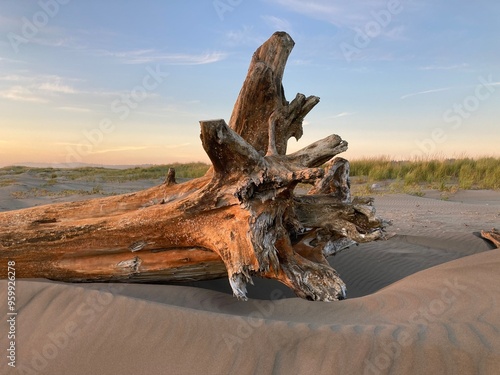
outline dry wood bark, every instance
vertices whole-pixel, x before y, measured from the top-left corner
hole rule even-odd
[[[499,231],[495,228],[494,228],[490,231],[481,230],[481,236],[485,239],[491,242],[498,248],[500,248],[500,231]]]
[[[298,94],[291,103],[286,101],[281,83],[286,62],[294,43],[288,34],[278,31],[254,53],[247,76],[233,110],[229,126],[222,120],[201,121],[201,142],[212,163],[212,169],[203,177],[177,185],[173,170],[162,185],[134,193],[79,202],[56,204],[0,213],[0,256],[2,260],[15,260],[18,277],[39,277],[67,281],[192,281],[228,276],[234,295],[246,299],[246,285],[253,275],[276,279],[293,289],[298,296],[313,300],[333,301],[345,297],[345,284],[324,258],[354,243],[372,241],[383,237],[384,221],[376,216],[371,199],[351,199],[349,187],[349,165],[346,159],[336,158],[324,169],[323,164],[347,149],[347,143],[337,135],[332,135],[286,156],[286,145],[290,137],[301,138],[303,117],[320,101],[317,97]],[[308,195],[296,195],[294,191],[299,182],[314,185]],[[3,268],[1,277],[7,277]]]

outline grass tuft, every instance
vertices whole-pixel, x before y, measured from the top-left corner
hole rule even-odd
[[[367,177],[369,182],[395,179],[407,187],[426,183],[429,187],[445,191],[455,190],[455,186],[461,189],[500,189],[500,158],[486,157],[475,159],[470,158],[450,159],[437,159],[405,161],[393,161],[385,157],[368,158],[351,161],[351,176]]]

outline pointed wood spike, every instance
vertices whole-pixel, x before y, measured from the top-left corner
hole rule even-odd
[[[348,146],[347,142],[337,135],[331,135],[310,145],[294,153],[287,155],[287,158],[290,163],[300,165],[306,167],[319,167],[336,155],[347,150]]]
[[[282,85],[282,79],[287,60],[294,45],[294,41],[286,32],[276,32],[266,42],[255,51],[251,60],[247,75],[233,109],[229,123],[231,128],[239,134],[259,152],[264,156],[268,150],[269,136],[268,119],[274,111],[284,109],[283,113],[287,113],[286,108],[288,106]],[[280,145],[284,142],[280,139],[276,139],[275,144]],[[285,134],[280,129],[277,134]],[[280,146],[278,146],[278,152],[282,154]]]
[[[175,173],[175,168],[169,168],[168,171],[167,176],[164,182],[167,186],[176,184]]]
[[[290,35],[285,32],[275,32],[268,40],[255,51],[251,63],[262,61],[273,70],[277,82],[281,85],[281,83],[287,60],[295,44]]]

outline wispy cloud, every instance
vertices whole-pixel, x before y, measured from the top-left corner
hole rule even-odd
[[[174,53],[163,53],[159,51],[151,49],[143,49],[141,50],[136,50],[117,52],[102,50],[97,51],[97,54],[118,58],[122,63],[129,64],[163,63],[169,65],[198,65],[214,63],[222,60],[226,58],[227,54],[223,52],[209,52],[198,54]]]
[[[32,75],[28,74],[13,74],[0,76],[0,83],[3,82],[5,87],[3,90],[0,90],[0,97],[6,99],[16,101],[24,101],[44,103],[49,101],[48,96],[55,96],[67,94],[76,94],[80,92],[69,83],[80,80],[76,79],[69,79],[54,75]]]
[[[355,112],[343,112],[339,113],[335,115],[329,116],[328,119],[333,119],[342,117],[351,116],[355,114]]]
[[[19,13],[17,17],[7,17],[0,15],[0,30],[6,34],[11,32],[23,38],[26,43],[49,47],[79,49],[86,47],[81,36],[82,32],[73,28],[65,28],[54,25],[50,18],[41,28],[37,21],[33,22],[32,17],[28,17],[28,13]],[[29,33],[24,32],[25,24],[23,15],[27,17],[34,25],[36,32],[29,31]],[[31,8],[31,5],[23,4],[24,5]],[[38,13],[32,13],[33,17]],[[12,47],[9,41],[8,46]],[[9,40],[5,38],[6,43]],[[93,40],[99,40],[97,37]],[[22,42],[20,49],[24,44]],[[27,7],[25,11],[29,11]],[[30,30],[34,30],[30,26]]]
[[[181,148],[184,147],[189,146],[192,144],[190,143],[180,143],[182,144],[165,145],[164,148],[171,149]]]
[[[76,107],[70,106],[64,106],[60,107],[57,107],[58,111],[59,110],[74,112],[91,112],[91,110],[87,108]]]
[[[310,65],[314,63],[314,60],[310,59],[291,59],[289,62],[290,65],[303,66]]]
[[[253,26],[248,26],[244,25],[238,30],[231,30],[227,31],[225,35],[227,42],[230,46],[257,46],[261,44],[266,40],[268,36],[259,34]]]
[[[4,90],[0,90],[0,98],[6,99],[14,101],[30,102],[37,103],[45,103],[48,101],[41,96],[36,94],[28,88],[22,86],[16,85]]]
[[[4,30],[5,32],[9,32],[18,28],[21,26],[21,19],[20,19],[13,17],[7,17],[3,15],[0,15],[0,30]]]
[[[2,57],[0,57],[0,63],[6,63],[21,64],[25,63],[24,61],[13,59]]]
[[[130,151],[134,151],[146,149],[150,148],[152,147],[144,146],[124,146],[120,147],[117,147],[98,150],[93,150],[88,153],[93,154],[101,154],[115,152]],[[51,144],[57,146],[80,146],[81,144],[82,143],[68,142],[55,142]]]
[[[452,90],[457,88],[455,87],[448,87],[444,88],[433,89],[417,92],[408,94],[401,96],[400,100],[401,99],[405,99],[410,97],[432,93],[447,91]]]
[[[6,75],[0,76],[0,81],[11,82],[28,82],[28,81],[32,82],[34,79],[33,77],[20,75],[18,74],[8,74],[10,75]]]
[[[78,92],[75,89],[68,85],[66,85],[56,81],[57,82],[46,82],[40,85],[39,89],[44,91],[47,92],[54,93],[73,94]]]
[[[387,8],[387,0],[362,0],[354,2],[350,1],[313,0],[308,1],[296,0],[268,0],[281,6],[281,7],[312,18],[329,22],[340,27],[353,27],[362,25],[372,18],[370,11],[378,10]]]
[[[106,149],[100,150],[94,150],[90,153],[95,154],[100,154],[114,152],[131,151],[135,151],[142,150],[150,148],[146,146],[125,146],[123,147],[119,147]]]
[[[289,33],[293,34],[292,26],[291,25],[289,21],[282,18],[270,15],[263,15],[261,17],[267,25],[273,29],[274,30],[285,31]]]
[[[382,35],[388,39],[393,40],[406,40],[408,39],[405,34],[406,30],[406,27],[402,25],[387,29],[389,30],[383,30]]]
[[[474,88],[478,87],[478,84],[473,85],[459,86],[433,89],[412,93],[401,96],[400,100],[401,99],[404,99],[415,96],[447,91],[453,90],[457,90]],[[496,86],[500,86],[500,81],[492,81],[490,75],[490,82],[486,81],[479,83],[479,85],[482,85],[486,87]]]
[[[273,0],[273,2],[298,13],[323,19],[330,16],[339,14],[342,8],[330,1],[312,0],[313,1],[290,0]]]
[[[432,65],[421,67],[418,69],[423,70],[451,70],[464,69],[469,67],[469,64],[463,63],[464,64],[446,65],[442,66],[436,65]]]
[[[58,28],[54,31],[47,33],[48,30],[43,29],[40,34],[44,34],[29,40],[29,42],[38,45],[46,47],[60,48],[79,49],[84,49],[85,45],[80,41],[76,38],[69,36],[67,30]]]

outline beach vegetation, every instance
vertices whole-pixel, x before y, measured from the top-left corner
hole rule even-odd
[[[203,176],[208,170],[210,166],[205,163],[197,162],[195,163],[184,163],[186,164],[177,163],[165,165],[158,165],[142,167],[136,167],[121,169],[98,167],[87,167],[71,169],[63,172],[65,177],[72,180],[98,181],[105,182],[123,182],[141,180],[164,179],[170,168],[174,168],[176,173],[177,178],[191,179]]]
[[[449,192],[457,188],[464,189],[500,189],[500,158],[490,157],[474,158],[440,159],[419,159],[407,161],[394,161],[387,157],[375,157],[355,160],[350,161],[352,177],[363,178],[369,183],[387,180],[394,180],[394,188],[398,187],[402,188],[412,186],[423,185],[430,188]]]

